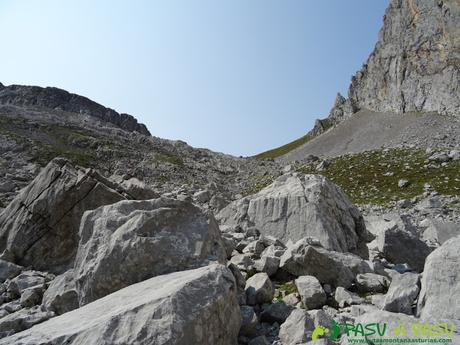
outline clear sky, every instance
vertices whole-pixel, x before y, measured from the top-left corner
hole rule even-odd
[[[0,55],[0,82],[6,85],[21,84],[58,87],[83,95],[118,111],[130,113],[146,124],[153,135],[165,138],[183,140],[192,145],[236,155],[251,155],[284,144],[305,134],[313,126],[315,118],[327,116],[338,90],[346,95],[351,76],[360,68],[375,45],[388,0],[124,0],[0,0],[0,20],[2,47]]]

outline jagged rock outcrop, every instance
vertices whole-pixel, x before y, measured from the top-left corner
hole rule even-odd
[[[304,238],[287,248],[286,252],[281,256],[280,265],[281,269],[295,276],[302,276],[306,275],[315,277],[323,284],[329,284],[333,286],[337,286],[350,287],[355,280],[357,274],[372,272],[367,262],[354,254],[330,251],[325,249],[318,244],[313,243],[310,238]]]
[[[74,277],[74,270],[69,270],[64,273],[56,277],[50,284],[43,296],[42,304],[46,309],[59,315],[75,309],[79,307],[79,303],[78,294]]]
[[[111,188],[94,172],[90,170],[85,171],[75,168],[66,160],[58,158],[48,164],[40,173],[11,203],[0,215],[0,251],[3,251],[2,258],[23,266],[30,266],[36,269],[60,274],[72,265],[77,249],[79,239],[78,235],[80,220],[85,211],[94,209],[102,205],[110,204],[124,199],[125,197]]]
[[[226,255],[218,226],[212,215],[206,215],[198,208],[187,202],[163,198],[141,201],[129,200],[98,208],[83,215],[79,233],[80,240],[74,269],[81,306],[131,284],[159,275],[193,268],[205,265],[212,261],[226,262]]]
[[[460,4],[455,0],[392,0],[385,14],[383,27],[380,32],[378,43],[364,66],[352,79],[349,91],[349,98],[354,107],[360,109],[364,108],[383,112],[387,111],[401,113],[414,111],[421,112],[437,112],[441,114],[460,115],[460,40]]]
[[[460,117],[460,40],[460,4],[455,0],[391,0],[384,17],[384,21],[377,44],[364,65],[352,78],[347,99],[339,93],[327,118],[317,121],[309,134],[314,137],[323,133],[328,127],[336,125],[360,110],[366,109],[378,112],[404,113],[411,112],[432,112]]]
[[[256,194],[233,202],[221,211],[216,217],[222,224],[230,226],[255,227],[264,235],[271,235],[285,242],[290,240],[295,242],[304,237],[312,237],[318,239],[323,246],[327,249],[343,252],[353,252],[365,257],[367,256],[367,248],[364,243],[369,240],[369,234],[366,230],[363,219],[359,211],[350,201],[341,189],[323,176],[307,175],[294,173],[281,176],[273,183]]]
[[[384,300],[383,309],[388,311],[413,315],[412,306],[418,295],[420,290],[420,278],[418,274],[407,272],[408,273],[394,275],[392,282]]]
[[[103,121],[111,123],[127,131],[136,131],[142,134],[150,136],[150,133],[145,125],[140,123],[131,115],[122,113],[120,114],[114,110],[103,106],[85,97],[67,92],[67,91],[53,87],[47,87],[45,88],[34,86],[11,85],[7,87],[0,87],[0,105],[28,106],[41,107],[88,115],[95,117]]]
[[[341,93],[337,93],[333,106],[327,118],[323,119],[317,119],[315,123],[314,127],[308,134],[314,137],[318,136],[326,131],[331,127],[336,125],[349,117],[359,109],[354,108],[349,99],[345,98]]]
[[[432,249],[424,242],[409,232],[399,228],[395,227],[383,231],[380,235],[378,235],[376,240],[378,249],[386,259],[396,264],[407,263],[413,269],[419,272],[422,272],[424,266],[426,257],[431,253]]]
[[[61,315],[15,335],[1,339],[0,344],[20,344],[24,345],[65,344],[110,345],[108,344],[168,345],[172,344],[179,345],[199,344],[208,345],[236,345],[241,322],[240,312],[235,293],[236,289],[233,276],[224,265],[212,265],[206,267],[160,276],[132,285],[78,309]]]
[[[453,319],[460,320],[460,306],[457,302],[460,298],[460,273],[459,269],[460,261],[460,237],[455,237],[446,242],[427,257],[421,283],[421,287],[420,294],[418,299],[417,314],[423,318]]]

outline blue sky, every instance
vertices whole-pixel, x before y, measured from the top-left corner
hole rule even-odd
[[[2,51],[0,55],[0,81],[4,84],[22,84],[59,87],[88,97],[120,112],[130,113],[147,125],[153,135],[165,138],[183,140],[194,146],[237,155],[250,155],[284,144],[305,134],[313,126],[315,118],[327,116],[338,90],[346,95],[351,76],[360,68],[375,45],[388,0],[162,0],[97,0],[0,0],[0,21],[2,36]]]

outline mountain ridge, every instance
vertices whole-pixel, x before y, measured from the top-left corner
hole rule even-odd
[[[0,90],[0,105],[31,106],[61,110],[81,114],[89,115],[113,124],[123,129],[131,132],[136,131],[142,134],[150,136],[150,132],[144,124],[139,123],[137,119],[131,115],[123,113],[119,113],[113,110],[93,101],[86,97],[68,92],[68,91],[54,87],[47,87],[16,85],[5,86],[1,83]]]

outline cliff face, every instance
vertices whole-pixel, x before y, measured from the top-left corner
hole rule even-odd
[[[133,116],[126,114],[119,114],[114,110],[103,106],[85,97],[70,93],[64,90],[52,87],[43,88],[35,86],[27,86],[13,85],[5,87],[0,83],[0,105],[31,106],[60,110],[88,115],[113,124],[127,131],[136,131],[142,134],[150,136],[150,133],[145,125],[138,122]]]
[[[384,25],[380,32],[377,45],[360,71],[353,77],[349,90],[349,101],[353,110],[366,109],[382,112],[386,111],[400,113],[415,111],[420,112],[434,112],[460,116],[460,0],[391,0],[384,17]]]

